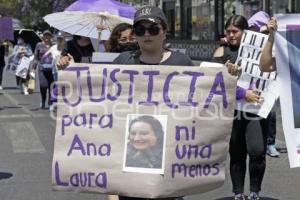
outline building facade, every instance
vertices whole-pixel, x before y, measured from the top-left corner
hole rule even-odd
[[[169,30],[168,33],[168,40],[172,45],[173,48],[182,48],[187,50],[187,54],[194,59],[203,60],[209,60],[217,47],[219,38],[224,36],[224,23],[232,14],[239,14],[244,16],[248,19],[255,13],[262,10],[265,11],[271,15],[278,13],[300,13],[300,0],[120,0],[122,1],[138,7],[145,5],[154,5],[162,8],[168,19]]]

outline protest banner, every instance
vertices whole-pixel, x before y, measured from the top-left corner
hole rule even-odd
[[[228,74],[226,68],[169,66],[115,65],[76,64],[59,73],[58,92],[58,105],[55,142],[52,169],[52,183],[55,190],[117,194],[126,196],[152,198],[163,197],[174,197],[205,192],[221,186],[225,179],[225,164],[228,152],[230,136],[235,105],[236,78]]]
[[[300,69],[299,65],[300,61],[300,21],[299,23],[300,14],[286,14],[282,15],[276,15],[278,22],[278,30],[275,36],[275,51],[279,85],[280,95],[280,100],[283,126],[290,164],[291,167],[300,167],[300,94]]]
[[[237,110],[239,110],[256,114],[266,119],[279,95],[278,84],[276,80],[277,74],[276,72],[261,72],[259,65],[262,50],[267,41],[268,36],[264,34],[252,31],[246,30],[243,35],[236,62],[242,69],[237,85],[245,89],[256,89],[259,93],[262,99],[261,103],[248,103],[245,99],[241,99],[237,101]]]

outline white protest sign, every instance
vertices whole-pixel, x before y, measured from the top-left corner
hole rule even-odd
[[[225,176],[225,165],[228,152],[230,136],[235,105],[236,79],[227,73],[227,68],[207,68],[175,66],[112,65],[76,64],[59,73],[58,92],[58,106],[54,153],[52,169],[52,184],[56,190],[118,194],[126,196],[151,198],[164,197],[173,197],[206,192],[221,186],[224,182]]]
[[[245,89],[254,89],[258,90],[260,95],[262,99],[262,103],[249,103],[244,99],[238,100],[237,103],[236,109],[239,110],[256,114],[264,118],[266,118],[271,110],[275,102],[279,95],[278,88],[278,83],[276,80],[277,72],[261,72],[259,66],[260,59],[262,50],[267,41],[268,37],[267,35],[247,30],[245,30],[243,35],[240,46],[236,63],[237,64],[242,67],[242,72],[238,80],[237,85]]]
[[[113,63],[114,60],[118,57],[120,53],[116,53],[104,52],[94,52],[92,56],[92,63]]]
[[[225,67],[225,65],[220,63],[212,62],[204,62],[206,61],[200,63],[200,67]]]
[[[33,56],[29,57],[24,56],[24,57],[21,58],[16,70],[15,75],[20,77],[24,79],[26,79],[30,65],[33,60]]]
[[[278,22],[278,30],[275,36],[275,51],[278,75],[278,79],[280,87],[280,100],[282,116],[283,127],[288,153],[290,165],[292,167],[300,167],[300,94],[300,69],[299,65],[300,61],[300,20],[300,14],[287,14],[283,15],[276,15]]]
[[[16,74],[16,72],[18,64],[18,59],[16,59],[15,55],[10,55],[9,54],[8,59],[6,66],[6,72],[10,73],[14,75]]]

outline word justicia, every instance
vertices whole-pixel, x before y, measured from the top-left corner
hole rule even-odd
[[[176,109],[182,106],[196,107],[201,106],[207,109],[215,96],[220,96],[222,99],[223,107],[227,109],[228,103],[225,88],[224,78],[222,72],[216,73],[209,92],[204,102],[197,102],[196,97],[197,92],[201,92],[201,77],[205,76],[204,72],[196,71],[184,71],[180,72],[175,70],[163,75],[159,70],[140,70],[113,68],[101,68],[101,73],[91,74],[90,67],[70,67],[66,70],[76,74],[77,87],[76,97],[71,100],[70,99],[67,94],[67,87],[64,85],[60,85],[61,97],[64,103],[70,106],[75,107],[82,103],[83,99],[83,86],[86,86],[87,90],[87,97],[89,102],[96,103],[107,101],[115,102],[121,98],[126,97],[128,104],[132,104],[136,101],[139,105],[152,106],[156,106],[160,104],[164,104],[170,108]],[[173,92],[181,92],[187,94],[180,100],[171,97]],[[161,97],[159,101],[153,97],[158,87],[161,92]],[[136,91],[138,87],[147,94],[143,96],[138,96]],[[181,85],[180,91],[173,91],[181,80],[185,83]],[[97,82],[98,84],[100,79],[101,86],[94,83]]]

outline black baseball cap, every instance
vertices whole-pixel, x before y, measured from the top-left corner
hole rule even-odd
[[[166,25],[167,25],[167,19],[165,15],[162,10],[158,7],[150,6],[144,6],[136,11],[134,18],[134,25],[139,22],[145,20],[145,21],[149,21],[155,23],[162,23]]]

